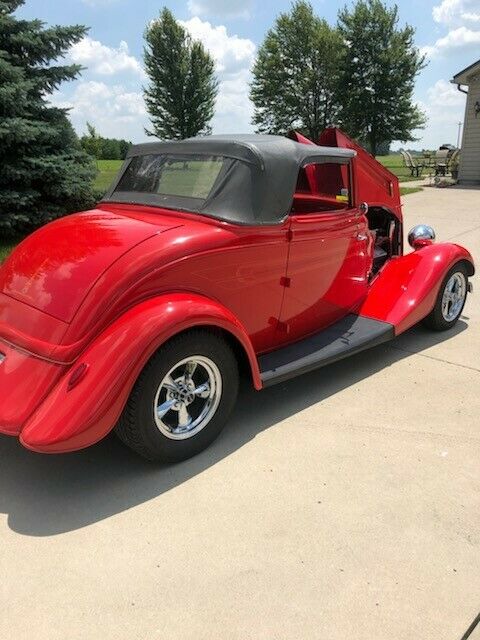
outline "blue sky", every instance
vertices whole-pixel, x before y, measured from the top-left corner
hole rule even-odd
[[[215,133],[243,132],[253,130],[250,124],[252,109],[247,96],[250,70],[257,49],[278,13],[291,7],[291,0],[167,0],[163,2],[147,0],[28,0],[18,12],[22,17],[39,18],[49,24],[83,24],[90,27],[88,37],[71,50],[69,58],[87,67],[78,81],[63,86],[53,99],[55,103],[71,108],[71,119],[78,132],[83,133],[87,120],[94,124],[102,135],[128,138],[135,142],[145,140],[144,127],[149,123],[142,99],[142,87],[146,82],[142,66],[143,33],[147,23],[156,17],[165,3],[196,38],[200,38],[215,57],[220,84],[220,91],[213,127]],[[449,82],[453,75],[480,58],[480,0],[398,0],[401,24],[407,22],[416,28],[416,43],[428,56],[429,64],[417,80],[415,99],[428,114],[427,129],[416,133],[421,140],[408,146],[419,148],[434,148],[445,142],[457,143],[458,122],[463,120],[465,97]],[[334,24],[338,10],[345,5],[345,0],[312,0],[317,14]]]

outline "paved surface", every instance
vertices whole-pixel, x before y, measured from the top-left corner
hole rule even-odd
[[[476,297],[471,297],[456,331],[438,336],[418,327],[391,344],[258,394],[246,390],[229,428],[208,452],[176,467],[156,468],[146,464],[110,439],[87,451],[64,457],[41,457],[22,450],[12,439],[0,439],[0,637],[9,640],[99,639],[104,640],[168,639],[363,640],[459,640],[480,609],[480,314],[479,309],[480,281],[476,278]],[[480,190],[430,189],[405,197],[406,227],[422,221],[434,224],[439,238],[460,241],[480,257]],[[478,627],[471,637],[480,638]]]

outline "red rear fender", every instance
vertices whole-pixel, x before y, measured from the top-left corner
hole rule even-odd
[[[459,261],[466,261],[470,266],[471,274],[474,269],[472,255],[461,246],[451,243],[441,243],[428,246],[401,257],[392,259],[382,270],[372,285],[368,296],[359,311],[360,315],[384,321],[394,325],[397,336],[424,318],[432,311],[443,279],[450,268]]]
[[[58,383],[23,428],[20,438],[25,447],[38,451],[47,452],[71,451],[91,445],[105,436],[115,425],[124,407],[136,379],[149,358],[166,341],[174,335],[189,328],[208,325],[225,330],[241,344],[250,362],[254,386],[258,389],[262,387],[256,356],[247,334],[235,316],[220,304],[198,295],[181,293],[156,297],[136,306],[116,321],[83,352],[69,371]],[[77,385],[70,389],[72,377],[81,365],[84,373]]]

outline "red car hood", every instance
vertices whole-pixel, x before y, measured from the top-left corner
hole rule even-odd
[[[69,324],[90,289],[108,268],[129,250],[151,237],[180,225],[175,220],[171,223],[163,218],[158,224],[119,215],[109,211],[97,209],[65,217],[42,228],[22,242],[0,269],[0,292]]]

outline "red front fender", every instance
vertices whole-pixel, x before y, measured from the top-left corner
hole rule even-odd
[[[451,243],[440,243],[427,246],[401,257],[389,261],[373,283],[367,298],[360,309],[360,315],[388,322],[394,326],[396,335],[400,334],[423,319],[432,311],[443,279],[450,268],[458,262],[465,261],[469,266],[470,276],[475,271],[471,254],[461,246]]]
[[[192,327],[209,325],[223,329],[235,337],[243,347],[250,363],[255,388],[260,389],[262,385],[256,356],[247,334],[235,316],[220,304],[199,295],[178,293],[160,296],[140,304],[126,313],[101,334],[79,357],[76,363],[58,383],[26,424],[21,433],[20,440],[26,447],[37,451],[54,453],[76,450],[86,447],[102,439],[115,425],[124,407],[136,379],[149,358],[166,341],[174,335]],[[77,385],[69,390],[69,381],[79,365],[86,365],[86,374]]]

